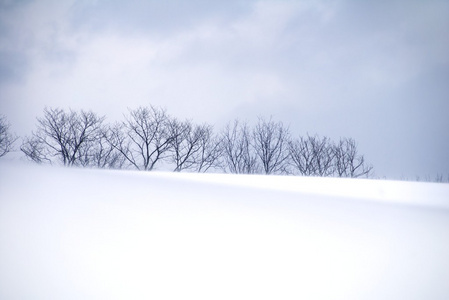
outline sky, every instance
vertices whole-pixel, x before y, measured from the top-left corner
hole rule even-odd
[[[332,138],[349,137],[356,139],[359,151],[374,168],[376,176],[397,179],[435,178],[438,173],[449,177],[449,1],[413,1],[408,0],[374,1],[342,0],[267,1],[251,0],[209,1],[203,0],[131,1],[105,0],[63,1],[0,0],[0,113],[6,115],[16,133],[22,136],[30,134],[45,106],[92,110],[112,121],[120,120],[129,108],[151,105],[165,108],[174,117],[213,124],[218,132],[227,122],[237,118],[254,122],[258,116],[272,117],[289,126],[293,136],[315,134]]]

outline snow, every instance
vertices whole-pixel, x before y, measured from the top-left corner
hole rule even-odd
[[[449,299],[449,184],[299,177],[92,170],[62,168],[0,162],[0,299]]]

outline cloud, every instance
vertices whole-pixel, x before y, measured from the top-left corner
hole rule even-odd
[[[121,118],[127,107],[152,104],[165,107],[174,115],[220,125],[235,117],[253,119],[260,115],[272,115],[285,121],[296,131],[325,134],[333,137],[350,136],[358,140],[363,148],[372,153],[377,165],[396,159],[401,162],[399,169],[406,169],[425,154],[422,149],[405,159],[401,153],[419,145],[412,136],[396,139],[398,135],[406,135],[408,129],[425,128],[429,133],[426,138],[435,156],[442,160],[449,146],[440,142],[436,135],[447,136],[441,128],[449,126],[447,119],[441,115],[449,92],[446,83],[449,78],[449,3],[445,1],[405,1],[399,0],[384,2],[336,1],[111,1],[44,1],[2,2],[0,9],[0,110],[6,112],[21,135],[33,129],[35,117],[41,113],[44,105],[92,109],[113,119]],[[373,150],[381,144],[383,153],[395,154],[386,161]],[[382,169],[388,170],[387,162]]]
[[[99,0],[97,1],[78,1],[74,3],[70,10],[70,22],[74,28],[102,32],[112,31],[127,34],[144,34],[162,37],[173,33],[179,30],[193,27],[205,19],[218,18],[225,20],[234,18],[235,16],[246,12],[254,1],[241,1],[237,0],[223,1],[210,1],[204,0],[184,1],[174,0],[160,1],[156,0],[142,1],[138,0],[122,1],[115,1]]]

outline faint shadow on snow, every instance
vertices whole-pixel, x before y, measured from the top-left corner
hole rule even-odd
[[[323,299],[449,299],[449,258],[449,185],[374,180],[209,174],[199,174],[71,169],[0,163],[0,299]]]

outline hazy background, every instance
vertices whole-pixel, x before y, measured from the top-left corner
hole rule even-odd
[[[208,0],[122,1],[56,1],[0,0],[0,114],[6,115],[16,133],[23,136],[30,133],[45,106],[79,109],[90,109],[107,116],[110,121],[120,119],[127,109],[150,104],[166,108],[173,116],[214,124],[217,131],[227,122],[237,117],[252,122],[259,116],[271,116],[289,125],[295,135],[318,134],[337,139],[341,136],[352,137],[358,142],[359,150],[374,167],[377,176],[391,178],[434,177],[438,174],[449,176],[449,1],[331,1],[212,1]]]

